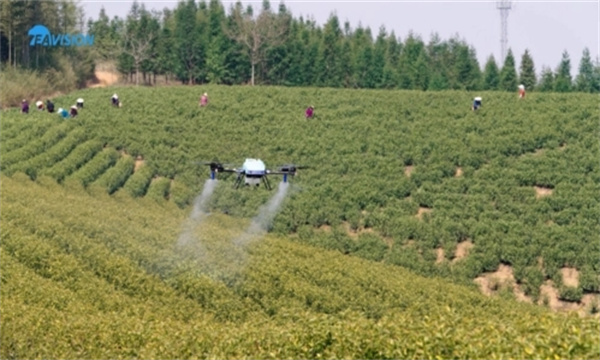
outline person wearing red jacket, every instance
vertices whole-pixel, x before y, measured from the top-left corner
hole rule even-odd
[[[306,109],[305,114],[306,119],[312,118],[314,115],[314,107],[311,105]]]

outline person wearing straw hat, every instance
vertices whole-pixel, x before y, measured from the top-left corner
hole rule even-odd
[[[116,107],[121,107],[121,104],[117,94],[116,93],[112,95],[111,101],[112,105]]]
[[[206,91],[200,98],[199,103],[200,106],[202,107],[207,106],[208,102],[208,95]]]
[[[521,83],[518,87],[519,98],[521,99],[525,97],[525,86],[522,84]]]
[[[72,118],[77,116],[78,114],[78,109],[76,105],[72,105],[70,109],[70,113],[69,113]]]
[[[44,103],[40,100],[39,99],[36,103],[36,107],[38,111],[43,111],[44,109]]]
[[[68,118],[69,116],[69,112],[66,110],[62,108],[59,108],[57,112],[58,115],[64,119]]]
[[[83,98],[79,98],[76,100],[76,104],[77,108],[83,108],[84,106],[84,100]]]
[[[475,97],[473,102],[472,109],[474,111],[479,109],[482,105],[482,98],[480,97]]]

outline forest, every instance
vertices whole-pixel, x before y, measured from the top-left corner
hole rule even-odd
[[[388,33],[384,27],[376,30],[347,22],[342,24],[334,13],[322,27],[310,19],[296,18],[287,9],[283,1],[275,10],[268,0],[264,0],[261,5],[244,7],[238,2],[226,8],[219,0],[180,1],[175,8],[149,12],[142,3],[134,2],[127,16],[109,19],[103,8],[95,20],[84,18],[95,14],[86,14],[71,1],[57,0],[40,2],[2,0],[0,38],[2,43],[1,60],[4,68],[16,67],[54,74],[50,81],[58,82],[57,74],[49,70],[73,73],[73,83],[82,86],[93,77],[94,65],[103,62],[113,63],[126,81],[135,84],[155,84],[158,79],[194,84],[252,84],[348,88],[438,90],[494,90],[513,91],[522,83],[527,89],[551,92],[600,92],[600,67],[597,59],[592,59],[588,48],[583,51],[578,69],[572,69],[570,53],[564,52],[555,69],[537,69],[529,52],[515,54],[509,49],[505,59],[488,58],[485,64],[478,63],[475,49],[459,36],[445,40],[434,34],[428,41],[416,33],[402,34]],[[36,23],[44,23],[52,31],[78,31],[90,33],[95,38],[94,47],[66,48],[62,49],[28,45],[27,31]],[[519,70],[515,65],[516,55],[521,58]]]

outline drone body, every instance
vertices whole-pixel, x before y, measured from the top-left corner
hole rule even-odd
[[[217,161],[200,163],[209,166],[211,171],[211,179],[216,179],[218,173],[236,173],[237,177],[233,187],[237,189],[243,181],[246,186],[259,186],[262,182],[266,188],[270,190],[271,186],[267,175],[283,175],[283,182],[287,182],[288,178],[288,175],[293,176],[296,174],[296,170],[304,167],[293,165],[284,165],[277,167],[277,170],[271,170],[267,169],[265,164],[261,159],[247,158],[240,168],[229,168],[225,165]]]
[[[259,186],[262,178],[267,174],[267,170],[265,165],[263,161],[259,159],[253,159],[249,158],[244,161],[241,169],[245,176],[244,177],[245,185],[249,186],[251,185],[255,186]]]

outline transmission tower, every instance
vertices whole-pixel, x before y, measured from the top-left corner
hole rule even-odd
[[[507,30],[507,21],[509,10],[511,10],[511,0],[500,0],[495,3],[497,8],[500,11],[501,21],[501,40],[500,38],[501,46],[501,56],[500,63],[502,64],[506,57],[507,45],[508,41]]]

